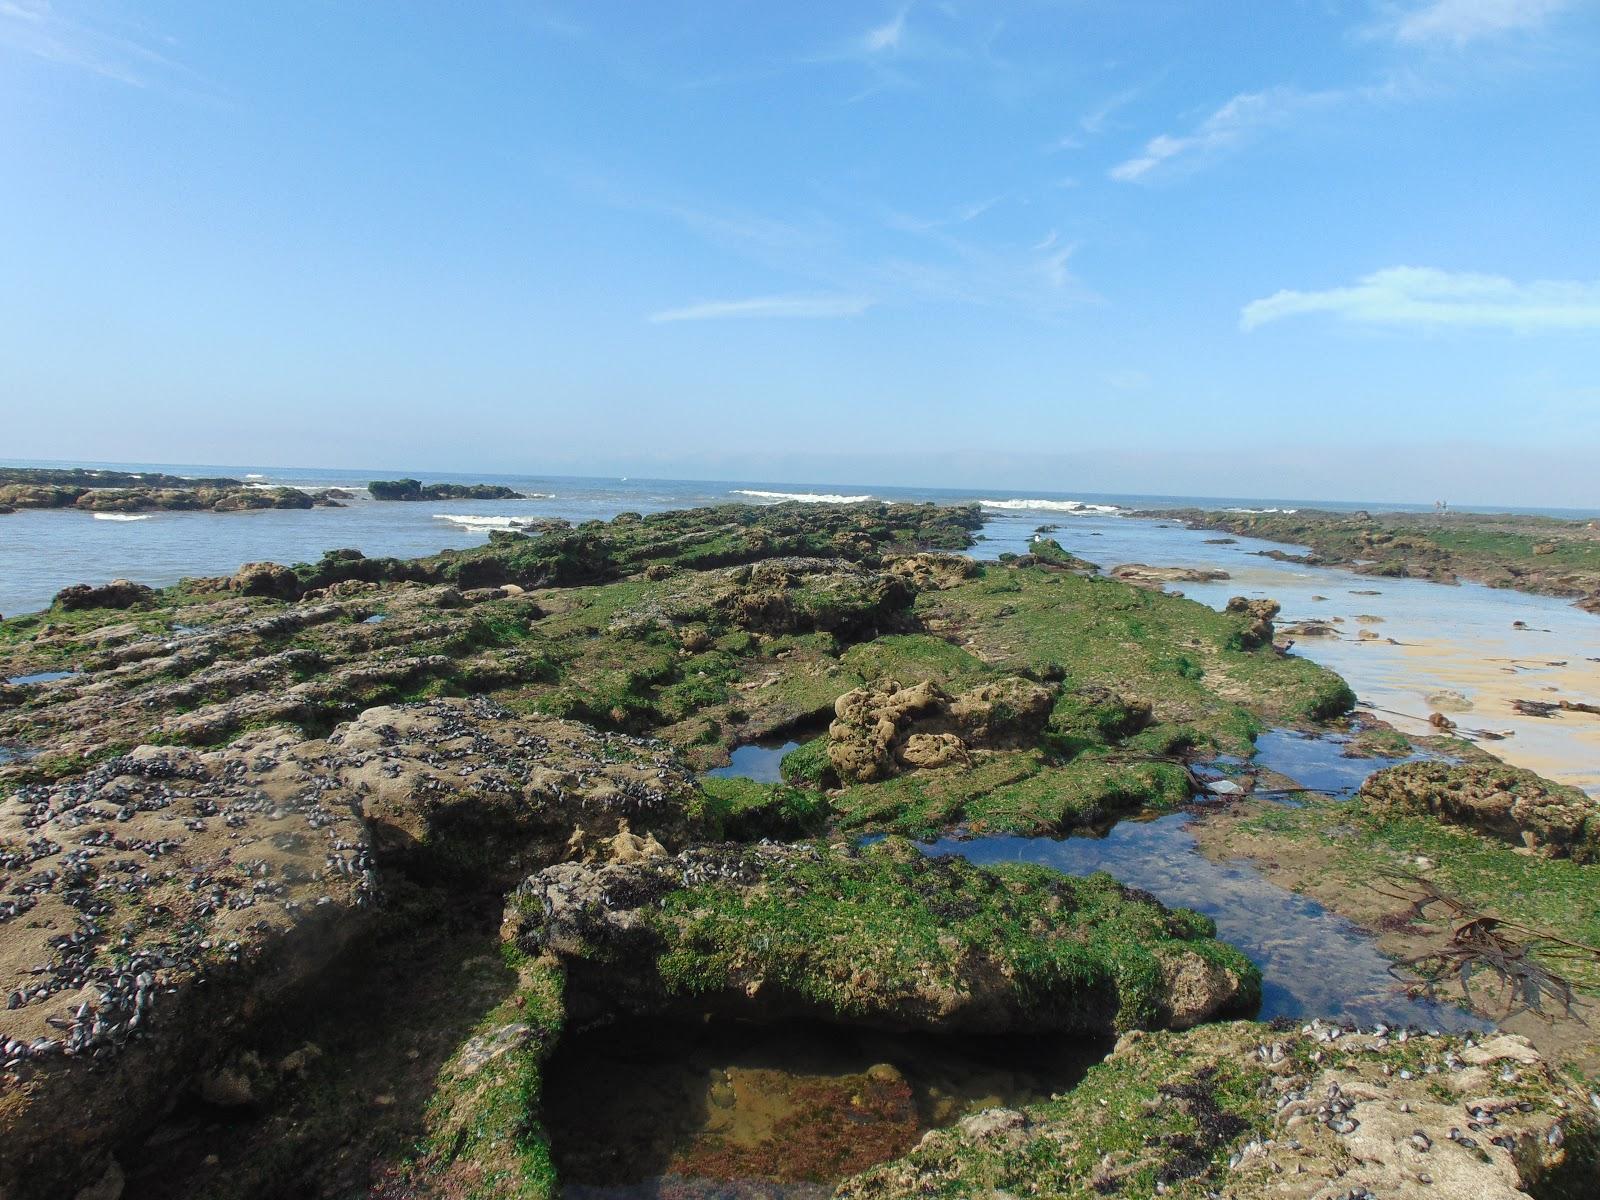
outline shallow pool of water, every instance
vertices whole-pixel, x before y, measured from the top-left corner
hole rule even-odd
[[[72,671],[46,671],[9,677],[4,680],[5,684],[20,686],[51,682],[72,677],[76,673]]]
[[[706,772],[711,776],[744,778],[763,783],[783,782],[780,766],[783,757],[800,746],[800,741],[772,739],[737,747],[731,752],[729,764]]]
[[[1123,821],[1102,838],[1075,837],[1062,840],[1010,837],[936,841],[924,847],[930,853],[955,853],[981,864],[1028,861],[1078,876],[1104,870],[1123,883],[1150,892],[1168,905],[1192,908],[1214,918],[1219,938],[1240,947],[1261,968],[1264,979],[1261,1017],[1323,1018],[1367,1024],[1416,1025],[1431,1028],[1482,1028],[1481,1020],[1453,1007],[1407,997],[1372,935],[1308,898],[1275,886],[1244,861],[1215,862],[1199,852],[1188,814],[1177,813],[1146,821]]]
[[[565,1039],[545,1071],[543,1105],[565,1197],[781,1198],[792,1200],[829,1195],[835,1181],[910,1150],[923,1133],[983,1108],[1029,1103],[1069,1089],[1110,1050],[1110,1040],[1056,1037],[985,1038],[894,1035],[831,1026],[645,1022],[603,1027]]]
[[[1440,757],[1421,753],[1398,757],[1384,756],[1353,756],[1348,753],[1352,738],[1336,734],[1310,734],[1288,729],[1271,729],[1258,737],[1253,763],[1270,769],[1322,794],[1342,799],[1351,797],[1374,771],[1402,763]]]

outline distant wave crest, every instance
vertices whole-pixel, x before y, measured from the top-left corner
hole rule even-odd
[[[506,515],[449,514],[435,513],[432,518],[451,523],[470,530],[484,530],[493,529],[510,530],[529,526],[532,522],[527,519]]]
[[[123,522],[131,522],[142,521],[151,519],[152,514],[131,514],[108,512],[96,512],[91,515],[97,520]]]
[[[1262,508],[1232,507],[1224,510],[1232,513],[1251,514],[1263,514],[1278,513],[1287,515],[1295,513],[1299,510],[1292,508],[1280,508],[1274,507]]]
[[[985,499],[979,502],[983,508],[1006,511],[1033,511],[1056,512],[1080,515],[1093,515],[1114,514],[1122,511],[1118,506],[1069,500],[1017,499]]]
[[[492,517],[481,517],[473,512],[435,512],[434,520],[461,526],[462,530],[527,530],[538,524],[539,517],[509,517],[503,514],[497,514]]]
[[[807,503],[858,503],[872,500],[874,497],[868,494],[851,496],[839,494],[807,493],[794,493],[748,489],[733,489],[730,494],[740,495],[774,501],[793,501]]]

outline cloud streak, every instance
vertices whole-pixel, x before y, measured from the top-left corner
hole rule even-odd
[[[1452,272],[1431,268],[1401,266],[1383,269],[1365,276],[1353,285],[1321,291],[1283,290],[1243,306],[1239,324],[1245,332],[1291,316],[1327,315],[1349,323],[1417,328],[1495,328],[1519,332],[1600,330],[1600,282],[1545,280],[1520,283],[1501,276]]]
[[[1329,103],[1341,97],[1340,92],[1306,92],[1286,87],[1276,87],[1267,90],[1236,95],[1198,124],[1191,132],[1182,135],[1162,134],[1150,139],[1138,154],[1112,167],[1108,173],[1112,180],[1128,183],[1143,181],[1159,170],[1195,167],[1238,145],[1260,130],[1282,123],[1305,108]]]
[[[864,314],[874,303],[870,297],[846,295],[776,295],[735,300],[703,302],[650,314],[646,319],[651,323],[666,323],[734,319],[830,319],[854,317]]]
[[[1403,13],[1391,26],[1395,38],[1403,43],[1424,44],[1447,42],[1459,46],[1475,40],[1531,31],[1540,28],[1551,18],[1570,5],[1572,0],[1430,0]]]

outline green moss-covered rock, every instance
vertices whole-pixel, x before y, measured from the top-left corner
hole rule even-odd
[[[543,1200],[557,1193],[556,1176],[540,1114],[544,1062],[555,1048],[565,1021],[562,967],[550,957],[531,958],[508,948],[508,961],[517,973],[517,985],[511,997],[483,1017],[475,1031],[443,1066],[424,1114],[426,1132],[418,1154],[404,1169],[409,1194],[508,1200]]]
[[[884,1028],[987,1032],[1082,1031],[1189,1025],[1225,1011],[1250,1010],[1259,1000],[1259,973],[1242,953],[1214,939],[1210,920],[1187,910],[1171,910],[1101,874],[1080,879],[1030,865],[982,869],[955,857],[927,857],[906,841],[890,839],[860,850],[815,844],[704,848],[627,864],[560,864],[529,878],[514,896],[510,918],[524,952],[552,951],[567,964],[573,1011],[649,1014],[710,1011],[751,1019],[819,1018]]]
[[[1420,1035],[1404,1040],[1359,1034],[1336,1037],[1318,1025],[1285,1033],[1254,1023],[1233,1023],[1178,1033],[1131,1034],[1067,1096],[1020,1110],[988,1110],[926,1137],[910,1155],[846,1181],[835,1194],[843,1200],[1013,1195],[1188,1200],[1225,1196],[1238,1200],[1322,1200],[1371,1196],[1394,1200],[1453,1197],[1504,1200],[1527,1196],[1575,1200],[1598,1193],[1595,1111],[1583,1093],[1551,1072],[1523,1039],[1503,1035],[1477,1045],[1457,1038]]]

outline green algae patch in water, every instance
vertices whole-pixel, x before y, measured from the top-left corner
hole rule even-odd
[[[1045,1100],[1070,1088],[1111,1049],[1106,1039],[900,1036],[811,1024],[766,1026],[708,1021],[672,1023],[644,1022],[600,1027],[568,1038],[547,1066],[545,1108],[556,1168],[570,1200],[655,1196],[682,1198],[806,1198],[827,1196],[836,1181],[908,1152],[928,1130],[949,1125],[979,1109]]]

